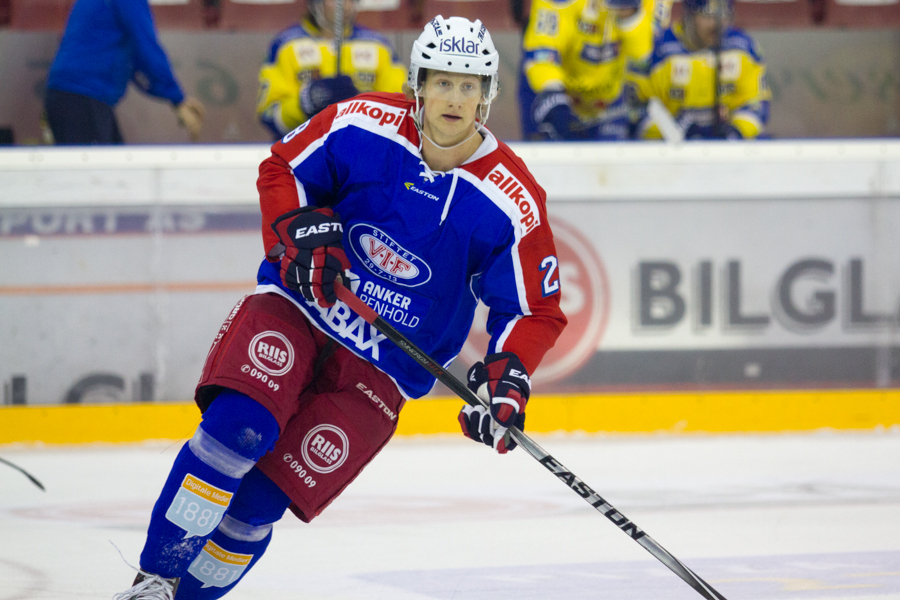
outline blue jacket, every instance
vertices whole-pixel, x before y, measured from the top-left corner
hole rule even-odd
[[[58,51],[49,73],[47,88],[88,96],[112,106],[120,100],[125,93],[128,82],[132,80],[143,90],[151,95],[166,99],[177,105],[184,101],[184,95],[172,72],[168,59],[157,39],[151,12],[147,0],[77,0],[73,7]]]

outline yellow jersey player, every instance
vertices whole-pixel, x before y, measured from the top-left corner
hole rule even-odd
[[[302,21],[280,32],[273,41],[265,63],[260,70],[257,113],[261,121],[278,138],[291,131],[327,106],[364,92],[400,92],[407,74],[386,37],[354,23],[359,0],[343,0],[343,35],[339,71],[335,58],[335,0],[309,0],[307,12]]]
[[[684,0],[682,20],[663,32],[655,41],[652,57],[644,70],[635,76],[637,103],[644,106],[653,97],[658,98],[674,119],[687,139],[753,139],[765,134],[771,94],[766,82],[766,68],[757,45],[744,31],[731,27],[733,15],[733,0]],[[638,114],[637,137],[654,140],[662,137],[661,128],[644,107]]]
[[[621,140],[628,138],[628,116],[625,98],[626,63],[648,61],[652,48],[655,8],[655,0],[534,0],[529,21],[523,40],[523,52],[519,91],[520,112],[524,139],[591,140]]]

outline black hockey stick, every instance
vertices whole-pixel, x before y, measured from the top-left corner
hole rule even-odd
[[[707,600],[727,600],[723,596],[661,546],[573,473],[517,428],[510,428],[512,436],[528,453],[593,507],[675,573]],[[373,326],[471,406],[487,406],[484,402],[466,386],[394,328],[340,282],[336,282],[335,289],[338,298],[367,322]]]
[[[1,462],[22,473],[38,487],[42,490],[45,491],[44,487],[39,480],[38,480],[24,469],[14,464],[7,460],[0,457],[0,462]]]
[[[725,28],[725,14],[726,0],[718,0],[715,12],[717,32],[717,40],[713,51],[715,64],[714,67],[714,135],[717,137],[723,136],[724,123],[722,113],[723,109],[721,89],[722,81],[722,51],[723,39],[726,33]]]

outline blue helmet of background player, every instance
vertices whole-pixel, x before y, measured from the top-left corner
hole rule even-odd
[[[709,16],[715,16],[721,11],[723,16],[732,16],[734,11],[734,0],[683,0],[685,10],[685,14],[701,14]],[[617,1],[625,1],[623,0],[614,0]]]

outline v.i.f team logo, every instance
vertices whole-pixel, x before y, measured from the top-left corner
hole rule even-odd
[[[431,269],[425,261],[407,250],[380,229],[367,224],[355,224],[350,229],[348,235],[352,250],[367,269],[377,276],[405,287],[418,287],[431,279]]]

